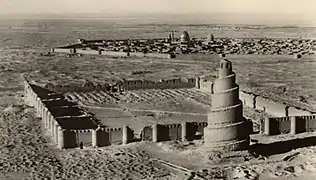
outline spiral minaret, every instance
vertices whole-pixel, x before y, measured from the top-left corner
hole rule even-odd
[[[205,147],[211,150],[224,150],[228,151],[243,150],[247,149],[249,145],[249,134],[248,125],[243,116],[243,107],[242,102],[239,98],[239,87],[236,83],[236,76],[232,69],[232,65],[230,61],[226,60],[221,60],[220,63],[219,73],[219,77],[215,81],[212,88],[212,94],[211,111],[208,115],[208,126],[204,130],[204,137]]]

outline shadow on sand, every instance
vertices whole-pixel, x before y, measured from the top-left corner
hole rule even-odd
[[[268,156],[285,153],[295,149],[300,148],[312,146],[316,145],[316,137],[306,137],[308,138],[296,139],[286,141],[278,142],[267,144],[260,144],[260,143],[250,146],[249,150],[252,154],[256,154],[261,155],[266,157]]]

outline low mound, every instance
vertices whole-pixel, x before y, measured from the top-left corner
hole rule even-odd
[[[4,112],[14,113],[21,112],[23,109],[23,107],[19,106],[11,105],[7,107],[4,109]]]

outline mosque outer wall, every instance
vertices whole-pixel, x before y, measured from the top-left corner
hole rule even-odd
[[[126,90],[148,89],[165,89],[186,88],[192,88],[196,87],[197,79],[198,78],[178,78],[176,79],[163,79],[160,81],[137,80],[127,80],[119,81],[114,84],[107,83],[101,84],[93,84],[89,82],[79,85],[78,84],[74,85],[54,85],[50,83],[45,85],[47,86],[44,87],[52,91],[59,92],[91,92],[97,90],[103,90],[107,91],[111,90],[111,87],[115,87],[115,89]]]
[[[43,126],[48,129],[53,141],[59,149],[76,148],[82,142],[83,146],[91,146],[96,147],[124,144],[135,141],[134,132],[132,129],[127,126],[115,128],[109,128],[98,126],[94,128],[75,129],[67,128],[65,125],[61,124],[63,119],[71,120],[73,118],[79,118],[77,117],[72,117],[58,111],[53,112],[48,111],[52,106],[56,107],[66,105],[59,103],[55,103],[55,97],[57,102],[64,96],[48,94],[46,99],[42,99],[42,97],[38,96],[29,83],[25,79],[25,103],[36,108],[36,116],[42,119]],[[207,123],[193,122],[187,122],[180,124],[158,124],[154,126],[144,128],[142,132],[143,132],[142,140],[158,141],[181,140],[190,140],[203,138],[203,128],[207,126]],[[47,104],[46,100],[47,98],[51,102]],[[144,135],[148,135],[146,139]],[[56,112],[60,114],[55,115]],[[64,116],[66,117],[59,117]]]
[[[265,119],[261,121],[261,134],[264,134],[269,136],[273,135],[286,134],[292,134],[292,135],[300,133],[308,132],[312,132],[316,131],[316,115],[307,115],[303,116],[298,116],[278,117],[270,117]]]
[[[36,113],[37,117],[41,117],[44,125],[50,132],[53,141],[59,148],[70,148],[78,146],[80,138],[85,145],[89,145],[98,146],[98,142],[100,146],[115,144],[121,144],[133,141],[134,135],[130,133],[132,130],[128,128],[130,130],[127,136],[123,131],[124,127],[97,131],[96,135],[93,136],[94,129],[87,130],[83,131],[79,130],[63,129],[58,123],[55,116],[48,111],[46,99],[41,99],[32,89],[27,81],[25,81],[25,103],[36,108]],[[261,132],[272,132],[271,134],[291,133],[291,123],[290,116],[296,116],[296,127],[292,131],[298,133],[308,131],[315,131],[316,127],[316,123],[315,118],[310,111],[300,109],[296,107],[286,107],[286,105],[276,103],[268,99],[246,92],[240,91],[239,95],[244,105],[254,108],[263,110],[273,115],[278,115],[285,116],[287,112],[288,117],[284,117],[271,120],[271,124],[275,124],[269,128],[265,128],[265,119],[261,124]],[[164,137],[161,140],[171,139],[169,140],[179,139],[180,135],[182,140],[184,136],[188,138],[186,139],[199,138],[195,135],[193,136],[189,134],[191,133],[203,134],[204,125],[192,126],[191,127],[189,122],[184,129],[182,125],[176,125],[177,128],[167,125],[160,125],[166,128],[158,128],[158,134],[164,133],[168,132],[168,138]],[[89,83],[78,88],[78,86],[56,86],[52,86],[54,91],[59,88],[63,89],[63,91],[74,91],[78,90],[87,92],[99,89],[105,89],[110,87],[107,84],[102,86]],[[162,88],[170,88],[170,84],[175,88],[183,87],[184,88],[196,87],[200,88],[205,84],[198,78],[191,78],[191,81],[183,81],[180,87],[176,84],[165,83],[168,81],[164,81]],[[147,128],[147,130],[151,131],[147,139],[152,139],[153,135],[152,128]],[[276,107],[277,111],[266,108],[268,106]],[[135,86],[140,89],[144,88],[142,83],[140,86]],[[205,86],[212,88],[212,82]],[[147,88],[155,88],[158,86],[150,86]],[[136,80],[131,81],[136,84]],[[97,144],[95,139],[98,139]],[[181,133],[179,128],[181,126]],[[181,135],[186,133],[188,135]],[[201,130],[196,130],[197,128]],[[292,125],[294,127],[293,122]]]
[[[180,140],[189,140],[200,139],[202,138],[204,133],[203,129],[207,126],[207,122],[183,122],[185,123],[177,124],[157,124],[150,126],[148,126],[144,127],[141,133],[141,139],[144,141],[150,141],[157,142],[161,141]]]
[[[148,89],[165,89],[184,88],[192,88],[196,87],[196,78],[178,78],[176,79],[162,79],[161,81],[157,81],[137,80],[128,80],[123,82],[123,85],[126,90]]]
[[[42,118],[43,125],[48,129],[54,143],[60,148],[71,148],[78,147],[78,145],[81,141],[86,147],[91,145],[96,147],[107,146],[114,144],[122,144],[134,141],[134,135],[133,130],[126,126],[118,128],[110,128],[88,129],[79,130],[63,129],[61,128],[53,114],[50,114],[45,106],[44,102],[39,97],[32,89],[27,81],[25,81],[25,103],[36,108],[36,116]],[[207,123],[186,122],[188,123],[176,124],[161,124],[149,127],[145,127],[142,132],[143,132],[142,140],[158,141],[179,140],[188,140],[199,139],[204,135],[203,128],[207,126]],[[316,115],[306,115],[304,116],[278,117],[265,119],[261,123],[261,133],[268,135],[273,135],[290,133],[293,134],[304,132],[316,131]],[[249,123],[249,129],[253,128]]]
[[[302,109],[298,107],[294,107],[286,104],[273,101],[267,98],[266,98],[256,95],[249,93],[240,91],[240,95],[241,99],[246,106],[259,110],[261,110],[267,113],[277,117],[288,116],[308,115],[314,114],[312,113],[314,112],[304,109]]]
[[[51,105],[58,105],[58,103],[49,103],[39,97],[32,89],[27,81],[25,81],[25,103],[36,108],[36,116],[42,118],[43,125],[48,129],[54,143],[60,148],[71,148],[78,147],[78,145],[81,141],[86,146],[106,146],[114,144],[121,144],[134,141],[134,137],[133,130],[128,127],[91,129],[81,129],[77,130],[67,129],[62,129],[56,120],[57,117],[49,112],[46,106]],[[143,130],[142,140],[158,141],[179,140],[188,140],[199,139],[204,135],[203,128],[207,126],[207,123],[187,122],[187,123],[167,125],[169,124],[163,124],[157,125],[158,128],[154,132],[154,126],[146,127]],[[261,133],[271,135],[291,133],[297,133],[316,130],[316,115],[307,115],[303,116],[296,116],[269,118],[269,124],[266,119],[261,122]],[[252,127],[249,123],[249,128],[251,132]],[[295,117],[295,123],[292,123],[293,120]],[[156,136],[156,140],[152,138]]]
[[[305,110],[300,109],[293,107],[289,107],[288,110],[288,115],[291,116],[296,116],[305,115],[309,115],[314,114],[313,112]]]

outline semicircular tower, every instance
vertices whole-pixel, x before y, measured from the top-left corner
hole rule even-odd
[[[239,87],[236,83],[236,76],[232,69],[232,63],[226,59],[220,61],[219,76],[215,81],[212,88],[212,94],[211,111],[208,115],[208,126],[204,130],[204,144],[208,149],[213,150],[228,150],[226,151],[244,150],[249,147],[249,134],[248,125],[243,115],[243,107],[242,102],[239,98]]]

